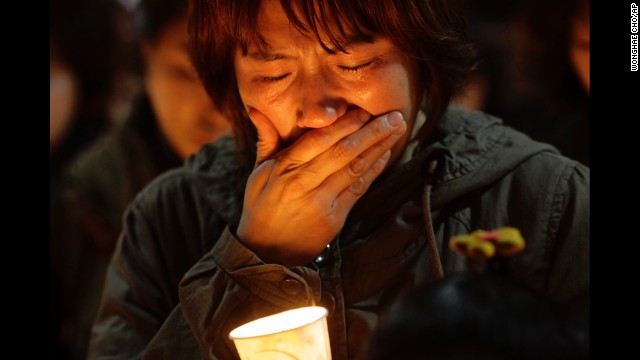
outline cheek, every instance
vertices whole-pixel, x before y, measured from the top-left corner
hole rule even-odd
[[[247,110],[248,110],[248,107],[253,107],[253,104],[256,100],[257,95],[256,92],[256,86],[253,85],[247,69],[241,65],[241,61],[238,60],[239,55],[236,55],[234,62],[234,69],[236,80],[236,85],[241,99]]]
[[[406,118],[412,114],[410,114],[414,99],[414,79],[410,79],[410,74],[404,66],[398,64],[387,67],[382,71],[376,73],[375,80],[370,81],[368,85],[362,87],[363,90],[353,92],[357,98],[354,102],[354,104],[375,115],[385,113],[394,110],[400,110]]]
[[[250,87],[246,78],[240,71],[236,71],[236,84],[241,100],[245,106],[249,103],[250,103],[251,98]]]
[[[285,89],[279,87],[279,86],[261,82],[250,75],[251,71],[241,69],[236,72],[237,86],[242,101],[246,109],[269,106],[269,107],[281,102],[286,92]]]
[[[153,76],[148,78],[147,85],[147,89],[154,112],[159,122],[164,130],[169,130],[177,127],[176,124],[180,123],[176,118],[176,104],[177,100],[175,96],[179,94],[172,86],[171,82],[160,76]],[[164,131],[166,135],[171,133],[168,131]],[[171,121],[168,119],[175,119]]]
[[[189,126],[191,117],[195,120],[197,113],[194,104],[197,95],[194,89],[195,85],[189,86],[180,81],[175,81],[168,77],[154,77],[148,83],[147,90],[158,120],[163,124],[163,128],[170,128],[177,132]]]
[[[186,88],[165,77],[157,76],[147,82],[147,89],[154,112],[160,128],[164,136],[174,150],[180,157],[185,158],[197,149],[196,145],[193,139],[193,128],[196,121],[196,115],[193,110],[192,101]]]
[[[160,129],[166,139],[173,149],[180,157],[185,158],[196,150],[195,144],[191,137],[190,124],[189,119],[184,112],[168,103],[165,103],[154,108]]]
[[[284,89],[272,88],[253,82],[239,74],[237,77],[237,81],[239,93],[246,110],[254,109],[260,112],[270,120],[282,138],[285,139],[291,135],[295,126],[295,119],[296,107],[293,101],[294,97],[291,93],[295,91],[293,88]]]

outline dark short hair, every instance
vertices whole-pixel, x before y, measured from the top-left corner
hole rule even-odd
[[[179,19],[187,15],[187,7],[190,0],[140,0],[136,6],[134,16],[134,27],[137,35],[140,39],[153,41],[157,39],[162,31],[168,26],[172,24]]]
[[[428,125],[422,129],[424,135],[435,125],[444,112],[451,97],[462,85],[471,65],[472,49],[467,37],[467,27],[458,2],[450,0],[280,0],[281,4],[292,24],[302,32],[313,36],[320,41],[319,32],[326,33],[331,44],[323,44],[328,51],[328,45],[342,51],[341,41],[347,33],[365,41],[376,35],[381,35],[390,39],[400,50],[421,62],[421,75],[427,91],[428,108]],[[192,61],[208,93],[216,104],[232,122],[236,143],[245,160],[252,166],[255,153],[256,132],[243,107],[237,88],[233,64],[234,51],[239,48],[246,51],[249,42],[264,43],[258,31],[257,20],[261,0],[194,0],[189,23],[190,53]],[[299,14],[294,9],[297,5],[302,10]]]
[[[108,126],[107,108],[116,88],[116,78],[126,70],[128,53],[121,24],[126,18],[126,11],[117,0],[51,0],[49,4],[50,14],[50,56],[68,67],[77,78],[78,86],[79,107],[75,116],[85,122],[93,122],[96,129],[102,130]]]
[[[189,0],[139,0],[136,5],[132,14],[133,45],[138,50],[143,42],[149,42],[153,43],[157,41],[164,30],[168,27],[187,16],[188,10]],[[142,57],[139,51],[135,51],[132,56],[132,66],[134,73],[143,77],[145,66],[145,61]]]
[[[367,360],[384,360],[395,359],[414,360],[426,358],[437,360],[498,359],[505,360],[518,359],[523,360],[544,359],[589,359],[589,336],[587,324],[571,316],[544,294],[506,276],[498,274],[462,274],[419,286],[408,293],[396,304],[374,333],[370,342]]]

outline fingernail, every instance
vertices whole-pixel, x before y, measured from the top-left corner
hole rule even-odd
[[[387,160],[389,159],[391,154],[391,150],[390,149],[386,151],[381,157],[382,160]]]
[[[390,113],[387,116],[387,122],[393,127],[397,127],[401,125],[404,121],[403,122],[402,114],[399,112],[395,111]]]

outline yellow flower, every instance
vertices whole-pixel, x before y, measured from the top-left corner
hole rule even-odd
[[[521,252],[525,246],[525,242],[521,234],[517,228],[511,227],[503,227],[496,230],[489,231],[477,230],[468,235],[458,235],[453,237],[450,241],[450,248],[455,251],[470,258],[486,260],[492,258],[497,253],[502,256],[509,256]]]

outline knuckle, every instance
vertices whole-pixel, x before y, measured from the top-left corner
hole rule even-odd
[[[262,164],[267,168],[271,168],[271,173],[277,176],[280,176],[286,174],[290,172],[292,168],[292,164],[290,162],[282,160],[283,159],[272,159],[274,160],[269,160],[269,164],[266,162]]]
[[[360,176],[364,171],[364,166],[365,166],[363,158],[360,155],[350,162],[347,168],[350,175],[355,177],[356,176]]]
[[[380,154],[384,153],[385,152],[391,148],[397,141],[400,137],[399,135],[394,134],[392,135],[387,137],[378,142],[375,146],[376,152]]]
[[[377,121],[372,122],[370,129],[371,132],[374,137],[378,137],[382,136],[386,134],[388,130],[382,117],[375,120]]]
[[[384,160],[380,159],[373,164],[372,169],[373,171],[376,175],[382,173],[387,162],[387,160]]]
[[[330,134],[324,129],[319,129],[319,130],[308,132],[309,141],[311,145],[310,146],[319,150],[323,150],[330,146],[332,142]]]
[[[365,185],[371,184],[383,171],[390,157],[383,157],[377,160],[365,173],[361,178]]]
[[[288,177],[287,181],[283,185],[283,193],[291,195],[300,194],[306,189],[305,182],[304,178],[297,174]]]
[[[336,144],[333,151],[334,155],[337,159],[347,160],[353,157],[354,150],[356,146],[355,142],[349,139],[350,138],[345,138]]]
[[[386,139],[379,142],[374,145],[375,149],[375,151],[377,154],[381,154],[383,153],[391,147],[391,146],[388,139]]]
[[[350,190],[354,195],[358,196],[362,195],[366,191],[367,187],[365,183],[363,177],[359,178],[350,186]]]

